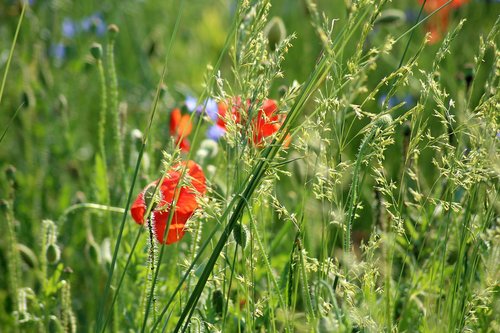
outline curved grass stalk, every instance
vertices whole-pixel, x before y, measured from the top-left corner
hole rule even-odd
[[[15,47],[24,16],[27,5],[27,1],[23,1],[22,9],[21,12],[16,29],[14,37],[9,53],[6,64],[5,70],[0,88],[0,106],[1,103],[10,67],[14,52]],[[18,108],[6,127],[0,138],[0,143],[1,143],[10,125],[17,115],[20,108]]]
[[[21,12],[16,29],[14,37],[6,64],[6,66],[2,81],[0,88],[0,105],[1,103],[5,86],[8,74],[10,67],[11,61],[13,57],[15,47],[24,16],[27,5],[27,1],[23,1],[22,9]]]

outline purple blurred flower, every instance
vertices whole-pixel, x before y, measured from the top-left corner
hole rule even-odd
[[[50,49],[50,55],[55,59],[59,61],[65,60],[64,59],[66,55],[66,46],[62,43],[56,43],[58,44],[53,44]]]
[[[187,96],[185,101],[185,105],[189,112],[194,112],[197,106],[197,100],[195,97],[191,96]]]
[[[100,36],[104,35],[107,29],[106,25],[100,13],[97,13],[83,19],[80,24],[83,31],[88,32],[94,32],[99,36]]]
[[[189,112],[194,112],[195,110],[198,114],[202,113],[204,107],[205,107],[205,111],[211,120],[216,121],[218,118],[218,106],[215,100],[208,98],[205,102],[200,105],[197,105],[197,100],[195,97],[191,96],[187,96],[185,100],[185,105]]]
[[[392,108],[401,103],[404,102],[404,108],[409,109],[415,105],[415,100],[412,95],[408,94],[403,98],[400,98],[396,96],[392,96],[387,102],[387,108]],[[382,94],[379,99],[378,101],[380,106],[382,107],[387,98],[387,94]]]
[[[225,133],[226,132],[225,129],[217,125],[212,125],[208,130],[206,136],[207,134],[207,137],[215,141],[218,141]]]
[[[62,35],[65,37],[70,38],[74,37],[77,32],[77,26],[74,21],[68,18],[66,18],[63,20],[62,27]]]
[[[215,100],[214,100],[210,98],[206,101],[206,113],[212,121],[217,121],[218,117],[218,106]]]
[[[389,99],[387,102],[387,106],[389,109],[395,106],[399,103],[399,101],[397,97],[394,96],[390,98]],[[379,101],[379,105],[382,106],[383,106],[386,101],[388,95],[384,94],[380,96]]]

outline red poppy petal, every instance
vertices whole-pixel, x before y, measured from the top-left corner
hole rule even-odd
[[[193,190],[190,189],[186,187],[181,187],[175,210],[177,213],[184,214],[191,214],[198,208],[198,204],[196,199],[197,197]]]
[[[141,224],[145,223],[144,222],[144,216],[146,209],[144,201],[143,192],[141,192],[133,203],[130,210],[132,216],[136,223]]]
[[[191,160],[187,162],[188,169],[188,173],[191,178],[191,182],[193,186],[198,192],[198,193],[202,195],[206,193],[206,179],[204,175],[203,171],[200,165]]]
[[[179,145],[180,150],[187,153],[190,149],[190,141],[185,138],[183,139],[182,139]]]
[[[160,243],[170,244],[179,240],[185,235],[184,226],[188,219],[189,219],[190,215],[174,213],[171,222],[169,229],[167,233],[167,238],[165,243],[164,239],[165,229],[168,222],[169,216],[169,211],[163,211],[154,213],[153,226],[154,232],[157,239]]]
[[[271,117],[272,116],[276,113],[277,109],[277,103],[276,101],[271,99],[266,99],[263,104],[262,109],[267,117]]]

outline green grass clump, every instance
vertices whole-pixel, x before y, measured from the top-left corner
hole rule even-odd
[[[78,2],[12,0],[0,5],[0,111],[0,214],[6,228],[0,239],[0,315],[1,329],[11,332],[337,332],[433,332],[437,331],[500,332],[499,312],[500,240],[499,221],[500,65],[498,4],[489,1],[449,2],[433,7],[432,0],[391,2],[383,0],[296,2],[262,0],[235,2],[147,1]],[[159,244],[157,226],[166,223],[164,238],[183,221],[186,235],[172,245]],[[192,175],[189,160],[200,166],[207,190],[199,191],[201,175]],[[142,225],[134,213],[142,199]],[[443,36],[425,34],[438,25]]]

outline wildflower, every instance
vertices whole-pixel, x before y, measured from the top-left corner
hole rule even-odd
[[[379,106],[383,106],[386,101],[386,99],[387,101],[387,108],[390,109],[396,106],[401,103],[404,103],[404,109],[408,109],[412,108],[415,104],[415,100],[413,96],[409,94],[407,94],[402,98],[395,96],[390,97],[388,101],[387,98],[387,94],[383,94],[379,97],[378,102]]]
[[[80,24],[81,26],[82,31],[86,32],[90,32],[94,33],[99,36],[103,36],[106,32],[107,30],[107,26],[103,19],[101,14],[99,13],[95,13],[83,19]]]
[[[428,26],[428,30],[431,34],[430,44],[436,43],[441,40],[444,33],[447,29],[449,20],[449,15],[452,10],[458,8],[468,2],[470,0],[452,0],[452,2],[446,6],[440,9],[430,20]],[[424,9],[427,13],[431,13],[447,3],[449,0],[428,0],[425,4]],[[419,3],[422,4],[425,0],[419,0]]]
[[[212,140],[217,141],[224,135],[226,131],[225,128],[222,127],[216,124],[216,125],[211,126],[207,131],[207,137]]]
[[[266,99],[258,111],[256,116],[251,120],[252,138],[253,143],[257,146],[261,146],[264,142],[264,140],[277,132],[283,123],[284,117],[278,113],[278,106],[276,101],[272,99]],[[214,127],[210,128],[207,134],[211,139],[218,139],[226,132],[226,122],[230,119],[234,120],[235,123],[241,123],[242,121],[241,112],[248,112],[251,105],[250,100],[247,100],[247,108],[242,107],[241,97],[236,97],[233,102],[231,114],[228,116],[227,114],[229,107],[227,103],[223,102],[219,104],[219,112],[218,119]]]
[[[68,18],[65,18],[62,23],[62,35],[67,38],[73,38],[76,34],[78,30],[78,28],[74,21]]]
[[[154,200],[153,196],[154,190],[160,180],[157,180],[149,184],[137,197],[131,207],[131,214],[135,222],[142,225],[147,218],[147,223],[151,223],[155,236],[160,243],[171,244],[180,240],[185,234],[185,224],[199,206],[196,198],[206,193],[206,180],[203,171],[199,165],[192,161],[187,161],[179,164],[175,166],[168,172],[159,186],[158,191],[158,196],[152,206],[151,215],[145,216],[146,211],[151,200]],[[169,220],[169,216],[173,202],[177,195],[177,201],[173,213],[169,229],[165,239],[164,240],[165,230]],[[181,179],[182,170],[185,166],[187,168],[185,173],[190,181],[190,185],[185,185],[185,181]]]
[[[210,98],[207,99],[200,105],[197,104],[197,100],[195,97],[191,96],[187,96],[185,101],[185,105],[189,112],[195,112],[195,111],[199,114],[203,112],[203,109],[205,109],[205,112],[211,120],[216,121],[218,116],[218,106],[215,100],[214,100]]]
[[[190,144],[187,136],[191,133],[192,129],[192,125],[191,120],[189,115],[182,115],[180,109],[176,108],[171,112],[170,125],[170,134],[176,138],[176,145],[179,145],[180,149],[185,152],[188,152],[190,148]]]
[[[52,45],[51,45],[49,53],[50,53],[51,57],[55,59],[56,61],[61,62],[66,58],[67,52],[67,47],[65,44],[61,43],[57,43]]]
[[[98,36],[102,36],[107,32],[107,27],[100,13],[96,13],[84,18],[80,21],[76,21],[69,18],[64,18],[61,27],[61,31],[62,35],[66,38],[71,39],[75,37],[79,34],[83,32],[89,33],[94,33]]]

